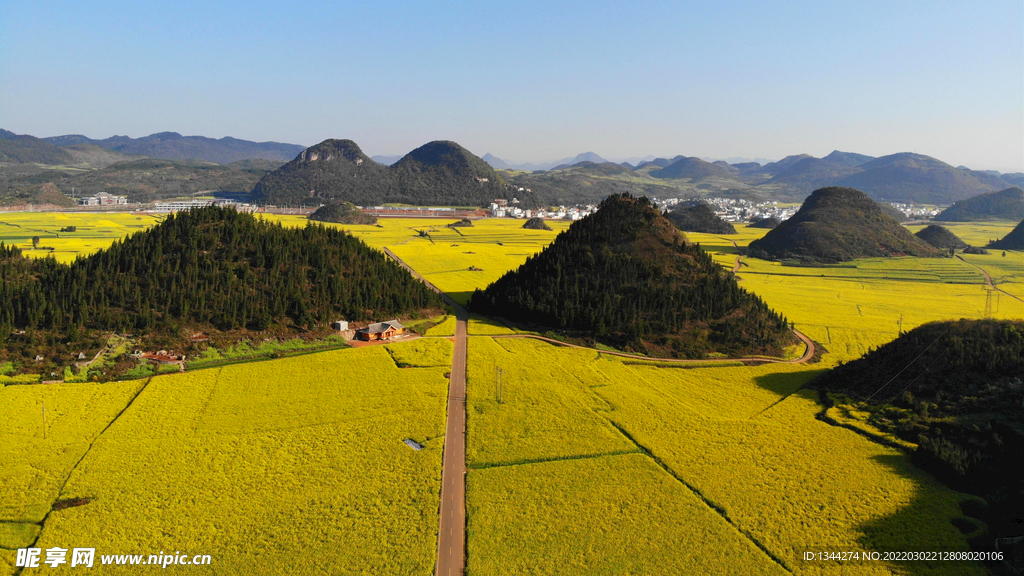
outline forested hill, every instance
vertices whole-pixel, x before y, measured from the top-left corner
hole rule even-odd
[[[963,222],[983,220],[1002,219],[1019,220],[1024,219],[1024,190],[1018,187],[1011,187],[1000,191],[978,195],[955,203],[934,218],[939,221],[958,221]]]
[[[831,187],[814,191],[794,216],[781,223],[762,238],[751,243],[749,247],[751,256],[769,259],[797,259],[802,261],[832,263],[860,258],[908,255],[919,256],[939,256],[943,253],[914,236],[865,193],[851,188]]]
[[[665,216],[682,231],[715,234],[736,234],[737,232],[733,225],[725,221],[716,214],[710,205],[704,202],[699,202],[695,204],[679,206],[673,209]]]
[[[530,192],[512,190],[489,165],[456,143],[447,141],[434,141],[414,150],[390,166],[378,164],[362,152],[356,143],[350,140],[327,140],[308,149],[279,169],[263,177],[252,190],[253,200],[258,203],[282,205],[316,205],[326,202],[346,201],[361,206],[373,206],[388,203],[453,206],[485,206],[496,198],[518,199],[526,205],[534,205]]]
[[[384,319],[422,308],[441,308],[440,298],[402,268],[348,233],[318,225],[290,230],[229,209],[212,207],[169,215],[161,224],[66,266],[51,259],[27,259],[16,249],[4,249],[0,257],[0,334],[10,335],[13,328],[73,333],[89,330],[127,332],[174,331],[196,324],[209,324],[220,330],[244,329],[263,330],[273,324],[305,329],[343,317],[352,320]]]
[[[777,354],[790,340],[785,319],[767,307],[763,301],[739,287],[733,276],[723,270],[697,245],[686,244],[685,238],[647,199],[615,194],[602,202],[597,212],[575,223],[557,237],[549,247],[471,298],[471,311],[561,331],[567,335],[610,343],[634,350],[659,355],[699,357],[711,352]]]
[[[917,445],[914,461],[954,488],[983,496],[990,504],[986,518],[992,537],[1020,535],[1019,519],[1024,516],[1024,475],[1020,474],[1024,450],[1024,424],[1021,420],[1021,400],[1024,394],[1024,321],[962,320],[924,324],[852,362],[833,369],[814,382],[816,386],[828,392],[848,395],[864,410],[877,415],[870,421]]]
[[[997,249],[1024,250],[1024,221],[1022,221],[1009,233],[1001,239],[989,243],[988,247]]]

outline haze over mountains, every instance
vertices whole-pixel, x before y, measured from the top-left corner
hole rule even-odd
[[[315,204],[325,198],[375,204],[389,200],[417,204],[462,205],[483,205],[505,194],[488,195],[478,185],[486,180],[487,188],[514,192],[522,207],[595,203],[611,194],[626,193],[659,197],[729,197],[756,200],[802,201],[812,190],[833,185],[860,189],[877,201],[946,204],[1024,184],[1023,173],[1004,174],[953,166],[929,156],[905,152],[878,157],[837,150],[821,158],[799,153],[771,163],[714,161],[681,155],[670,158],[636,157],[633,162],[614,163],[592,151],[542,164],[511,164],[489,153],[480,158],[453,142],[460,151],[447,158],[462,158],[461,162],[434,165],[443,155],[399,166],[409,156],[370,156],[357,152],[367,165],[359,171],[363,179],[345,182],[332,176],[299,193],[299,189],[311,183],[312,172],[284,168],[262,185],[255,182],[285,162],[296,163],[306,148],[295,144],[247,141],[229,137],[217,139],[164,132],[140,138],[118,136],[98,140],[79,135],[39,138],[0,130],[0,193],[28,198],[43,184],[51,182],[66,195],[73,188],[91,193],[107,187],[138,200],[203,191],[257,192],[254,197],[267,202]],[[195,174],[212,163],[233,167],[200,185]],[[108,170],[113,177],[62,170],[61,165],[89,171]],[[271,181],[277,191],[290,190],[282,198],[266,192]],[[361,189],[358,198],[350,193]]]

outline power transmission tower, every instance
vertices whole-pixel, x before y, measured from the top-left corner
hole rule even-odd
[[[984,313],[984,318],[989,320],[992,316],[992,290],[986,287],[986,299]]]
[[[46,419],[45,414],[46,416],[45,405],[45,399],[42,403],[42,421],[44,437],[44,440],[47,439],[47,434]]]

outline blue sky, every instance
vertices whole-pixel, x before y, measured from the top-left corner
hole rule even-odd
[[[614,159],[644,155],[777,158],[798,152],[821,156],[835,149],[878,155],[910,150],[979,169],[1024,170],[1024,9],[1020,0],[976,2],[620,2],[238,2],[37,2],[6,0],[0,4],[0,128],[42,136],[79,132],[95,138],[123,134],[136,137],[159,131],[312,144],[329,137],[354,139],[368,154],[401,154],[432,139],[454,139],[474,152],[520,161],[543,161],[590,150]]]

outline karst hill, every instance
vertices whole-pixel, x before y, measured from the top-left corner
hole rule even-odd
[[[832,187],[815,190],[794,216],[781,223],[762,238],[749,244],[750,254],[755,257],[780,260],[793,259],[806,262],[832,263],[868,257],[907,256],[941,256],[942,252],[914,236],[865,193],[851,188]]]
[[[786,320],[769,308],[762,300],[739,287],[734,277],[723,270],[698,246],[687,243],[684,237],[648,199],[614,194],[601,203],[597,212],[573,224],[547,248],[472,297],[471,310],[579,338],[599,341],[641,352],[682,357],[700,357],[713,352],[778,354],[791,339]]]

